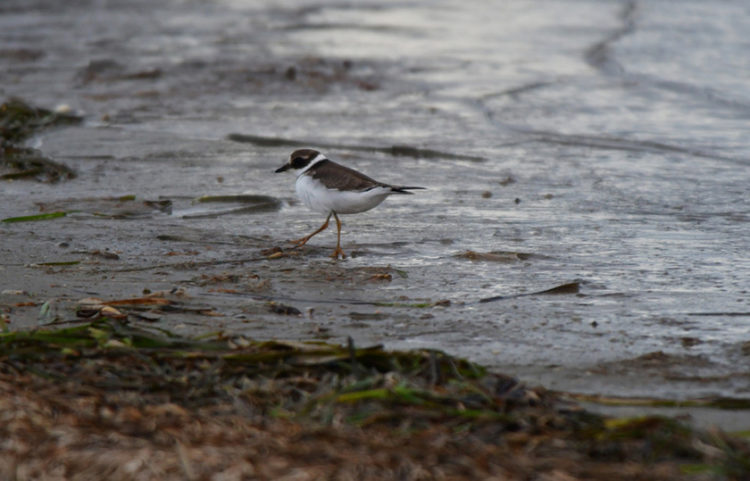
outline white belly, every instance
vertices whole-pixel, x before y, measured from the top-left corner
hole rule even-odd
[[[354,192],[329,189],[316,180],[306,175],[302,175],[297,178],[295,185],[296,192],[301,201],[311,210],[327,214],[333,211],[339,214],[349,214],[363,212],[371,209],[380,204],[392,191],[387,188],[378,187],[364,192]]]

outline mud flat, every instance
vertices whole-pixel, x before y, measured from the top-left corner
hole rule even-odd
[[[750,103],[731,62],[712,66],[710,79],[699,76],[683,41],[666,3],[636,9],[633,4],[561,5],[540,10],[519,1],[505,4],[503,29],[480,20],[498,15],[487,6],[468,9],[451,2],[371,5],[192,3],[109,2],[106,7],[9,1],[0,6],[0,102],[4,103],[0,204],[0,310],[4,327],[12,333],[67,327],[105,318],[136,329],[164,330],[186,340],[213,332],[229,339],[315,341],[402,350],[434,349],[547,388],[596,410],[627,417],[649,413],[688,417],[701,428],[716,426],[741,433],[748,429],[748,349],[750,216],[746,202],[750,148],[743,138]],[[429,189],[406,199],[392,199],[365,215],[344,218],[344,263],[326,257],[336,239],[325,232],[303,249],[291,250],[286,241],[309,232],[323,222],[296,202],[290,177],[272,174],[294,148],[310,145],[383,181],[424,185]],[[730,1],[716,17],[695,4],[679,12],[697,31],[716,32],[729,52],[746,30]],[[714,52],[697,34],[691,52]]]

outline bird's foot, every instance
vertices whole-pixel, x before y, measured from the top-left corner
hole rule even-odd
[[[341,259],[345,259],[347,257],[343,250],[342,250],[340,246],[337,246],[333,253],[332,253],[330,257],[334,259],[338,259],[339,255],[341,256]]]
[[[309,241],[310,237],[311,236],[307,236],[299,239],[289,240],[287,241],[288,243],[293,245],[292,249],[293,248],[297,248],[300,247],[304,245]]]

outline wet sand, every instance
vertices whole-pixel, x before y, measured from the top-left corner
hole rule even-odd
[[[60,211],[67,216],[43,221],[0,224],[0,306],[10,329],[77,320],[82,299],[121,300],[164,294],[173,304],[119,307],[131,320],[188,334],[222,331],[263,339],[324,339],[331,342],[442,349],[555,390],[592,395],[683,400],[732,398],[746,401],[750,387],[746,320],[750,315],[748,247],[750,226],[746,200],[748,145],[739,134],[749,114],[750,96],[731,82],[733,64],[718,65],[713,83],[691,75],[691,60],[677,61],[660,74],[660,54],[681,48],[675,31],[664,27],[655,41],[646,34],[669,15],[662,3],[634,9],[631,3],[566,7],[563,1],[542,12],[521,2],[504,5],[505,28],[477,27],[485,12],[451,4],[361,6],[212,3],[144,5],[138,14],[130,2],[112,2],[108,8],[7,2],[0,9],[2,95],[47,108],[62,106],[83,115],[83,124],[42,130],[24,143],[76,172],[76,178],[50,183],[25,180],[4,181],[0,193],[0,219]],[[344,217],[343,247],[352,257],[338,263],[327,258],[336,242],[333,231],[320,234],[305,248],[274,257],[274,249],[315,229],[323,221],[294,200],[293,177],[272,174],[298,145],[318,146],[334,158],[385,182],[424,185],[429,189],[407,198],[390,199],[369,214]],[[743,30],[729,3],[719,18],[703,20],[699,5],[680,13],[706,31],[719,24],[726,49],[737,45],[732,32]],[[703,408],[668,411],[691,414],[701,423],[745,430],[744,412]],[[577,292],[525,295],[576,282]],[[224,196],[213,202],[196,202],[201,196]],[[696,40],[695,51],[713,48]]]

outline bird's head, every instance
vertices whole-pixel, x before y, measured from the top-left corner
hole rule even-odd
[[[289,161],[276,170],[275,173],[283,172],[290,169],[299,170],[308,167],[313,161],[326,158],[321,153],[313,149],[297,149],[290,156]]]

